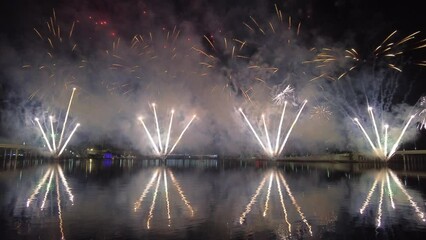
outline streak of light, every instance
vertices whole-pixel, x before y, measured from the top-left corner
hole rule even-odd
[[[389,153],[388,158],[392,156],[393,156],[393,155],[396,151],[402,138],[405,133],[408,126],[411,122],[412,120],[415,116],[416,115],[412,115],[404,127],[400,135],[399,135],[398,139],[393,146],[390,152]]]
[[[278,192],[279,192],[280,200],[281,205],[283,210],[285,220],[288,226],[288,230],[291,235],[291,225],[289,221],[288,220],[288,216],[282,192],[280,182],[278,176],[278,175],[275,176]]]
[[[268,209],[269,209],[269,204],[271,189],[273,181],[273,175],[274,177],[273,171],[270,175],[269,183],[267,193],[265,204],[265,208],[263,213],[263,217],[265,217]]]
[[[379,157],[380,155],[380,154],[377,150],[369,136],[362,125],[359,121],[358,118],[354,118],[355,123],[359,126],[367,140],[372,148]]]
[[[311,226],[306,219],[302,211],[301,212],[301,208],[298,204],[296,200],[292,194],[291,190],[288,185],[282,173],[279,173],[280,178],[282,181],[290,198],[291,199],[293,204],[298,212],[302,220],[308,228],[310,235],[313,236],[312,228]]]
[[[35,197],[39,192],[39,191],[43,185],[44,185],[46,181],[49,176],[50,171],[53,169],[49,168],[44,175],[41,180],[38,184],[37,186],[34,190],[32,194],[28,199],[26,205],[28,207],[29,207],[31,203],[34,199]]]
[[[59,175],[61,179],[61,181],[65,188],[67,193],[68,193],[69,197],[69,199],[72,203],[73,206],[74,202],[74,195],[72,193],[71,188],[70,188],[66,179],[63,173],[62,169],[60,165],[58,165],[58,169]]]
[[[165,153],[167,153],[169,143],[171,130],[173,119],[174,111],[172,108],[171,113],[169,125],[168,131],[166,139],[165,149]]]
[[[194,211],[190,203],[187,199],[183,191],[180,186],[179,182],[176,180],[172,171],[169,171],[169,174],[171,178],[172,182],[178,191],[179,195],[180,195],[182,200],[187,207],[191,213],[191,216],[194,216]]]
[[[64,122],[63,123],[62,131],[61,132],[59,141],[58,146],[61,146],[62,141],[64,133],[66,126],[67,121],[69,113],[73,98],[74,94],[76,90],[76,88],[73,88],[73,89],[69,102],[66,113]]]
[[[51,136],[53,145],[53,149],[56,153],[57,148],[56,150],[55,135],[55,133],[53,125],[53,116],[48,117],[50,118],[51,132]]]
[[[304,102],[301,107],[296,117],[287,133],[287,134],[282,144],[278,153],[279,156],[281,154],[288,139],[290,134],[296,123],[303,109],[308,101],[306,100],[304,100]]]
[[[381,150],[382,148],[381,143],[378,130],[374,115],[372,109],[372,107],[368,107],[368,111],[371,117],[371,119],[373,123],[374,128],[377,140],[378,145]]]
[[[383,198],[384,192],[384,179],[382,179],[381,184],[380,196],[378,208],[378,212],[376,222],[376,227],[380,227],[381,225],[382,209]]]
[[[50,188],[54,173],[54,171],[52,171],[50,175],[49,182],[47,184],[46,191],[43,199],[42,204],[40,208],[43,209],[46,201],[47,200],[47,196],[50,191]]]
[[[164,181],[164,188],[166,196],[167,213],[168,221],[168,225],[170,228],[171,224],[171,220],[170,207],[169,196],[168,187],[168,183],[167,176],[165,168],[163,171]]]
[[[158,138],[158,144],[160,152],[162,152],[162,147],[161,136],[160,131],[159,124],[156,111],[156,107],[155,103],[152,103],[152,107],[153,107],[154,114],[156,125],[157,132]]]
[[[196,117],[196,115],[193,115],[193,116],[190,121],[183,130],[179,136],[175,143],[172,147],[168,154],[172,153],[175,148],[188,128],[193,121]]]
[[[252,205],[255,203],[258,196],[266,181],[267,177],[268,176],[265,176],[260,183],[255,193],[252,197],[250,201],[247,205],[244,212],[241,215],[239,219],[239,223],[242,225],[248,213],[250,213],[251,209],[252,209]]]
[[[153,148],[157,153],[159,156],[160,154],[159,150],[158,150],[156,145],[152,137],[143,120],[142,117],[139,117],[138,119],[142,124],[144,128],[145,132],[146,132],[151,143]]]
[[[390,184],[389,176],[389,172],[387,170],[386,175],[386,179],[388,191],[389,197],[391,201],[391,205],[394,210],[395,208],[395,206],[393,198],[393,194]]]
[[[67,146],[70,140],[79,126],[80,126],[80,123],[77,123],[77,124],[74,128],[64,144],[61,149],[59,153],[58,152],[58,156],[60,156]]]
[[[369,205],[371,197],[374,192],[377,185],[379,176],[376,176],[376,178],[366,198],[363,205],[360,209],[360,214],[363,214],[366,207]]]
[[[56,174],[55,178],[56,182],[56,186],[57,202],[58,210],[59,226],[61,234],[61,239],[65,239],[64,235],[63,222],[62,216],[61,203],[60,195],[59,186],[58,176]]]
[[[136,201],[134,205],[134,209],[135,213],[139,208],[140,210],[141,205],[143,201],[150,189],[152,187],[155,180],[158,174],[159,170],[156,170],[152,176],[149,182],[146,186],[142,193],[137,202]]]
[[[287,104],[287,100],[286,102],[285,100],[284,105],[280,119],[279,125],[277,133],[275,148],[275,152],[278,152],[278,149],[280,137],[281,133],[282,125],[284,117]]]
[[[414,209],[420,219],[424,222],[426,222],[425,216],[424,212],[421,211],[416,202],[414,202],[412,197],[403,186],[399,179],[398,178],[392,170],[389,171],[389,172],[391,176],[401,190],[406,196],[411,205]]]
[[[50,144],[44,131],[40,123],[38,118],[35,118],[35,120],[37,123],[39,127],[41,132],[42,132],[43,137],[51,153],[53,152],[53,150]]]
[[[266,136],[269,149],[270,155],[273,155],[273,152],[271,143],[267,127],[264,114],[262,114],[262,118],[264,127],[264,129]]]
[[[153,217],[153,212],[155,208],[156,199],[158,191],[161,178],[161,174],[160,173],[157,179],[156,187],[154,193],[152,203],[150,207],[149,216],[147,222],[147,228],[150,229],[150,222]]]
[[[256,138],[259,143],[265,152],[268,152],[266,148],[259,137],[257,133],[254,129],[250,122],[240,107],[239,109],[240,113],[242,114],[246,122],[249,126]]]

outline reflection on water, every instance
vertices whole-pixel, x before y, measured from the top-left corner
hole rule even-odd
[[[282,173],[275,170],[270,172],[263,178],[250,201],[247,205],[244,212],[241,215],[239,219],[239,223],[243,224],[245,220],[247,215],[251,212],[253,206],[259,196],[261,192],[264,187],[266,181],[269,177],[269,182],[267,190],[265,203],[263,208],[263,212],[262,216],[266,217],[269,209],[269,205],[271,192],[271,188],[274,181],[274,175],[275,177],[276,187],[279,194],[280,204],[282,208],[283,214],[285,221],[288,226],[288,233],[283,233],[285,237],[291,237],[291,230],[292,232],[291,224],[288,220],[288,216],[284,200],[283,194],[280,183],[281,182],[285,188],[286,194],[291,200],[291,202],[297,211],[301,219],[308,229],[311,236],[313,235],[311,226],[306,219],[300,207],[292,193],[289,186]]]
[[[426,232],[425,204],[426,194],[426,172],[422,167],[408,171],[406,166],[389,166],[385,168],[371,164],[305,163],[280,163],[250,160],[184,159],[168,159],[164,164],[161,160],[111,159],[79,159],[54,162],[43,160],[5,160],[0,163],[0,233],[3,239],[191,239],[408,239],[421,239]]]
[[[187,207],[191,217],[194,216],[194,211],[190,203],[187,199],[180,185],[173,174],[172,170],[160,169],[156,169],[153,174],[149,182],[144,189],[141,195],[134,205],[134,211],[136,212],[141,209],[143,200],[147,195],[150,190],[153,186],[156,180],[156,185],[155,189],[153,193],[152,202],[149,208],[149,213],[147,218],[146,225],[147,229],[150,229],[150,224],[153,217],[153,213],[155,209],[156,201],[159,190],[160,183],[163,178],[163,183],[164,189],[163,194],[165,199],[165,203],[167,208],[167,213],[168,227],[170,227],[172,223],[170,206],[168,182],[167,174],[170,177],[178,195],[179,195],[182,201]],[[172,204],[174,203],[174,199],[172,197]]]
[[[376,224],[377,227],[380,227],[382,222],[382,210],[385,191],[387,191],[392,209],[395,209],[394,194],[392,188],[397,187],[399,191],[401,191],[406,198],[406,201],[408,201],[417,215],[421,221],[425,222],[426,220],[423,212],[413,198],[408,192],[403,185],[396,175],[390,168],[385,168],[378,171],[375,178],[374,182],[362,206],[359,210],[360,214],[364,214],[365,210],[369,206],[372,196],[376,191],[377,185],[380,180],[380,188],[379,192],[377,213]],[[390,180],[389,176],[391,176],[392,182]],[[385,181],[387,187],[385,189]]]

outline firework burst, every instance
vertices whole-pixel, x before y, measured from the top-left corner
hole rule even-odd
[[[244,55],[244,50],[246,46],[246,42],[235,38],[229,38],[225,37],[216,39],[213,35],[204,35],[202,40],[203,46],[193,46],[192,49],[201,59],[199,63],[201,70],[198,76],[204,77],[209,75],[212,71],[221,73],[225,79],[222,89],[229,89],[231,93],[235,93],[238,95],[244,95],[245,99],[250,100],[250,94],[251,89],[241,85],[238,80],[238,72],[241,64],[247,61],[248,57]]]
[[[145,123],[143,117],[139,117],[138,119],[142,125],[148,137],[152,147],[156,155],[161,156],[166,156],[172,153],[189,127],[196,117],[196,115],[193,115],[190,121],[186,125],[177,138],[174,144],[170,146],[169,143],[170,143],[173,126],[174,108],[170,112],[170,119],[167,132],[164,138],[164,131],[162,135],[162,133],[158,119],[157,114],[156,107],[156,103],[151,104],[155,120],[155,125],[156,139],[152,135]],[[165,141],[161,140],[165,138]]]
[[[420,31],[415,32],[401,38],[398,38],[397,30],[390,34],[376,47],[364,56],[358,53],[361,51],[351,48],[344,49],[332,48],[322,48],[318,50],[315,48],[310,49],[317,52],[314,56],[312,60],[306,61],[304,63],[314,64],[316,68],[320,70],[321,73],[310,81],[322,78],[333,80],[338,80],[343,78],[356,69],[358,69],[363,65],[368,64],[374,68],[390,69],[401,73],[406,65],[426,66],[426,60],[407,60],[406,54],[421,50],[426,48],[426,39],[418,40],[419,38]]]
[[[37,124],[42,135],[46,145],[48,148],[50,153],[55,157],[59,157],[63,152],[77,129],[80,125],[78,122],[71,131],[67,133],[67,123],[71,106],[76,88],[74,88],[71,95],[65,117],[60,131],[60,135],[57,131],[59,126],[59,120],[58,122],[58,126],[54,127],[54,122],[55,120],[53,115],[49,116],[49,122],[42,125],[39,118],[34,118]],[[65,141],[64,139],[65,136],[67,136]],[[57,137],[59,134],[59,140]]]
[[[418,114],[419,119],[418,128],[419,130],[426,129],[426,96],[422,96],[418,101],[416,105],[421,109]]]
[[[301,106],[295,118],[287,131],[283,140],[281,142],[282,134],[282,127],[287,106],[287,102],[285,102],[282,110],[280,120],[277,129],[276,137],[275,146],[273,146],[269,133],[264,114],[260,117],[262,118],[263,132],[264,136],[262,136],[263,139],[266,139],[266,141],[262,141],[261,137],[251,124],[245,113],[243,112],[242,108],[239,108],[239,111],[244,118],[245,121],[249,127],[257,141],[259,145],[263,150],[266,155],[273,158],[280,156],[286,144],[293,129],[299,118],[301,113],[307,103],[306,99]],[[262,134],[262,129],[258,132]]]
[[[311,119],[323,119],[330,120],[330,118],[332,115],[332,113],[329,107],[330,106],[324,105],[316,105],[318,106],[313,106],[310,112],[311,114]]]
[[[33,59],[41,59],[36,63],[23,65],[22,69],[37,70],[36,74],[31,75],[32,81],[30,85],[33,87],[28,98],[30,100],[37,96],[42,99],[48,96],[56,97],[50,93],[55,92],[61,94],[63,89],[78,85],[79,79],[78,75],[87,64],[87,60],[83,58],[79,50],[77,42],[73,37],[76,27],[76,22],[74,21],[70,24],[61,24],[58,20],[54,9],[52,15],[45,23],[45,25],[38,28],[33,28],[36,37],[41,46],[45,51],[43,55],[32,56]],[[34,81],[34,76],[37,76]]]
[[[416,115],[411,115],[400,132],[396,140],[395,139],[392,145],[391,139],[388,133],[389,131],[389,125],[385,123],[380,129],[376,122],[377,122],[376,118],[374,114],[374,111],[372,107],[368,107],[368,111],[372,124],[372,129],[374,134],[368,134],[363,125],[357,117],[353,119],[354,123],[359,127],[367,141],[377,157],[384,161],[388,161],[396,152],[407,129],[409,125],[415,116]],[[372,140],[371,135],[375,137],[376,141]]]
[[[284,90],[281,91],[274,95],[273,99],[272,97],[273,102],[277,105],[284,105],[285,102],[290,98],[290,99],[294,99],[295,98],[294,93],[294,89],[291,85],[287,85]]]
[[[180,30],[175,27],[171,30],[164,28],[160,31],[150,32],[143,34],[137,34],[132,37],[130,41],[120,38],[116,38],[112,43],[111,48],[105,51],[107,61],[106,64],[112,75],[102,80],[101,84],[111,93],[127,96],[142,88],[150,88],[151,78],[173,80],[179,77],[185,70],[182,68],[178,67],[186,56],[184,51],[179,50],[178,47],[182,42]]]

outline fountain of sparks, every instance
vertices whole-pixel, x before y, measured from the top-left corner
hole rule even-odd
[[[418,129],[421,130],[426,130],[426,96],[422,96],[418,101],[417,105],[418,105],[421,109],[418,114],[418,116],[420,119],[419,123],[418,124]]]
[[[276,134],[275,146],[274,147],[269,134],[268,129],[265,118],[264,114],[262,114],[262,120],[266,142],[262,141],[258,133],[253,127],[246,115],[240,107],[239,111],[243,116],[247,124],[251,130],[256,139],[258,143],[262,148],[264,152],[268,156],[272,158],[279,156],[282,152],[294,127],[298,120],[300,115],[306,104],[308,100],[304,100],[304,101],[290,127],[287,131],[283,140],[281,142],[282,132],[282,127],[284,119],[287,103],[287,101],[284,102],[284,104]],[[260,133],[263,131],[259,131]]]
[[[39,129],[43,136],[43,138],[50,152],[53,156],[58,157],[63,153],[72,137],[77,129],[80,125],[80,123],[77,123],[69,134],[64,133],[67,127],[67,122],[72,102],[73,98],[76,88],[73,89],[68,105],[65,117],[59,137],[58,141],[55,137],[59,134],[56,131],[57,128],[55,128],[53,123],[54,121],[54,116],[49,116],[49,123],[44,125],[50,125],[50,127],[43,127],[41,123],[39,118],[35,118],[36,123],[37,122]],[[65,141],[64,140],[66,135],[68,135]],[[49,133],[49,129],[50,128],[50,135]],[[50,136],[50,141],[49,139]]]
[[[26,207],[29,208],[31,207],[33,203],[39,205],[36,209],[45,210],[49,201],[53,201],[53,198],[48,198],[49,194],[54,194],[52,189],[53,179],[55,179],[55,183],[56,197],[58,213],[59,223],[59,227],[61,235],[61,239],[65,239],[64,233],[62,213],[62,208],[63,204],[61,200],[62,194],[61,193],[61,189],[67,193],[69,202],[72,205],[74,205],[74,196],[60,165],[55,166],[57,167],[49,167],[39,182],[26,202]],[[45,189],[44,194],[39,194],[44,185]],[[36,201],[38,199],[42,200],[40,204],[40,201]],[[53,204],[52,202],[49,204]]]
[[[137,118],[141,123],[148,137],[152,147],[156,155],[165,157],[171,154],[180,141],[184,134],[187,130],[196,117],[194,114],[191,119],[186,125],[177,138],[175,142],[171,147],[169,146],[172,128],[173,125],[174,109],[171,110],[170,115],[170,119],[167,132],[166,138],[164,142],[162,140],[162,136],[160,126],[157,115],[156,108],[156,104],[152,103],[153,112],[154,114],[157,139],[155,140],[151,133],[148,129],[142,117]]]
[[[151,223],[154,216],[154,212],[156,205],[157,201],[157,197],[161,191],[160,187],[162,181],[163,183],[164,190],[162,194],[164,198],[167,215],[168,227],[171,227],[172,223],[172,206],[170,202],[169,181],[168,179],[170,178],[172,183],[175,188],[175,192],[179,195],[183,203],[187,208],[189,214],[192,218],[194,215],[194,210],[190,202],[188,201],[186,196],[179,183],[176,179],[172,171],[164,169],[156,169],[152,175],[150,180],[144,189],[138,200],[134,204],[134,212],[138,211],[142,208],[142,204],[144,200],[148,195],[149,191],[153,189],[152,197],[152,201],[148,211],[148,217],[147,215],[146,225],[147,229],[151,229]]]
[[[375,144],[357,117],[353,119],[356,125],[358,125],[376,156],[380,158],[381,160],[386,161],[390,159],[395,153],[408,127],[415,115],[411,115],[401,131],[399,136],[390,149],[388,149],[389,141],[389,134],[388,136],[389,124],[384,124],[382,129],[385,130],[380,132],[377,125],[376,120],[374,115],[373,108],[369,106],[368,111],[372,122],[374,134],[376,139]]]
[[[313,236],[312,227],[308,222],[302,211],[300,206],[297,201],[293,195],[291,190],[285,178],[281,172],[277,171],[272,171],[266,174],[261,181],[252,197],[251,197],[250,201],[246,206],[244,212],[240,216],[238,222],[242,225],[246,220],[247,216],[252,210],[257,200],[262,193],[262,189],[266,193],[266,197],[262,198],[266,200],[263,206],[263,211],[262,216],[266,217],[270,211],[269,209],[271,194],[272,187],[275,183],[279,197],[284,219],[288,227],[288,233],[291,237],[292,230],[292,226],[288,218],[288,211],[285,203],[282,186],[284,186],[284,188],[287,193],[287,195],[300,217],[302,221],[306,226],[308,230],[310,235]],[[268,181],[268,186],[266,189],[265,184]]]
[[[376,224],[376,227],[380,227],[382,224],[382,218],[383,212],[382,208],[385,197],[385,191],[389,198],[385,199],[389,199],[392,209],[396,209],[394,198],[395,194],[392,189],[392,181],[389,179],[392,179],[394,183],[405,196],[410,204],[412,206],[418,217],[422,222],[426,222],[425,214],[413,199],[413,198],[404,187],[401,182],[393,171],[389,169],[382,169],[377,175],[365,199],[363,204],[359,210],[360,214],[363,215],[370,204],[372,196],[376,191],[377,187],[380,181],[380,187],[378,199],[377,210],[377,215],[375,220]]]

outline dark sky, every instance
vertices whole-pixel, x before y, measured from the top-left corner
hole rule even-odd
[[[302,0],[280,1],[246,0],[219,0],[215,1],[199,0],[147,1],[132,0],[126,1],[104,0],[85,1],[73,0],[46,0],[40,1],[19,0],[15,1],[0,1],[0,77],[2,101],[0,107],[8,109],[7,112],[15,111],[15,115],[10,114],[14,119],[22,110],[22,114],[28,110],[27,106],[14,109],[13,104],[24,97],[24,86],[19,78],[19,67],[26,64],[39,50],[33,28],[42,28],[54,9],[59,20],[69,23],[76,20],[78,29],[74,34],[79,41],[79,48],[88,58],[97,59],[91,63],[94,70],[104,61],[97,58],[99,53],[110,45],[113,39],[118,36],[130,39],[135,33],[153,31],[163,28],[172,29],[175,25],[184,32],[189,33],[192,43],[203,42],[203,35],[222,36],[230,37],[237,36],[249,36],[242,22],[250,22],[249,15],[260,21],[268,19],[274,12],[275,2],[283,10],[284,18],[292,16],[293,24],[301,22],[303,33],[301,37],[304,47],[299,55],[304,57],[309,46],[318,46],[322,43],[326,46],[354,47],[364,54],[370,52],[389,34],[395,30],[403,37],[414,32],[426,30],[426,18],[421,2],[412,0],[398,2],[357,0]],[[407,85],[398,95],[407,95],[405,91],[409,91],[409,95],[405,100],[407,104],[413,105],[421,95],[426,94],[425,83],[425,68],[408,66],[404,71],[405,80],[400,84]],[[223,55],[223,65],[216,78],[240,77],[232,68],[234,63]],[[424,59],[424,51],[420,53],[414,52],[407,61],[414,59]],[[188,97],[190,103],[201,102],[199,94]],[[272,54],[263,58],[275,63],[280,57]],[[85,77],[93,81],[98,72],[88,72]],[[192,84],[190,91],[199,93],[199,89]],[[213,105],[209,104],[201,105],[199,109],[207,109]],[[3,110],[2,122],[9,120]],[[85,81],[85,87],[93,87],[91,82]],[[2,133],[6,130],[12,126],[2,126]],[[220,142],[221,134],[213,142]],[[218,121],[223,123],[231,120],[227,119]],[[120,125],[114,132],[122,130]],[[210,129],[216,135],[217,129]],[[279,44],[275,43],[274,47],[279,48]],[[230,129],[227,122],[224,127]],[[74,60],[72,55],[67,60]],[[204,41],[205,51],[208,47]],[[291,57],[300,57],[296,54]]]
[[[281,1],[264,1],[242,0],[226,1],[222,0],[214,1],[176,0],[172,1],[161,1],[161,2],[132,0],[119,2],[110,0],[80,1],[55,1],[43,0],[37,1],[20,0],[16,1],[1,1],[1,33],[7,35],[13,39],[17,35],[24,34],[35,23],[50,15],[53,8],[70,16],[87,12],[93,13],[119,23],[137,24],[141,14],[145,10],[150,12],[159,25],[161,21],[166,24],[172,21],[189,21],[205,27],[211,19],[207,16],[212,15],[218,17],[217,22],[230,19],[238,22],[238,18],[248,14],[255,14],[260,11],[273,11],[273,4],[278,3],[288,14],[303,19],[303,23],[310,27],[317,29],[320,33],[329,35],[340,40],[346,32],[354,31],[362,37],[380,31],[388,32],[395,29],[399,29],[410,32],[424,29],[426,23],[423,9],[418,1],[411,0],[396,2],[382,0],[378,1],[354,0],[303,0]],[[229,12],[236,15],[229,17]],[[233,25],[229,21],[226,25]]]

